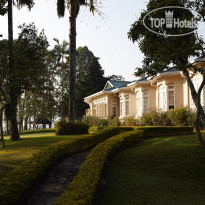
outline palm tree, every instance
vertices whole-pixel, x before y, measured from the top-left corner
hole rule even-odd
[[[69,93],[69,116],[68,116],[70,121],[75,121],[76,117],[75,116],[75,94],[76,74],[76,20],[81,6],[87,6],[91,9],[89,10],[94,13],[95,7],[94,5],[97,3],[97,0],[58,0],[57,3],[57,12],[59,17],[63,17],[64,16],[65,8],[65,3],[67,3],[69,10],[70,17],[69,18],[70,29],[69,40]]]
[[[64,91],[63,80],[63,72],[64,74],[63,70],[65,70],[67,68],[66,61],[68,59],[69,47],[68,49],[69,44],[68,42],[64,40],[60,45],[60,43],[58,39],[54,38],[53,40],[58,44],[54,46],[53,53],[55,56],[57,60],[60,65],[60,71],[61,87],[61,118],[63,118],[63,95]]]
[[[32,0],[15,0],[17,1],[9,0],[5,0],[2,2],[6,3],[7,1],[8,5],[7,7],[8,17],[8,34],[9,52],[9,67],[10,73],[12,73],[14,69],[13,60],[14,62],[13,47],[13,4],[17,6],[19,9],[23,6],[27,6],[30,10],[34,4],[34,1]],[[19,140],[20,138],[18,130],[17,121],[17,100],[16,98],[17,94],[15,88],[12,88],[12,85],[10,88],[10,98],[11,100],[9,108],[10,112],[9,120],[11,121],[11,140]],[[14,80],[15,79],[10,78],[9,81],[10,84],[12,84]]]

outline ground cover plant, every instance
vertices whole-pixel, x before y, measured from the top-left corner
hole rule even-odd
[[[205,200],[204,189],[205,191],[205,174],[204,176],[205,168],[204,164],[205,156],[205,150],[201,147],[195,135],[188,135],[186,136],[164,137],[151,138],[144,141],[135,147],[125,150],[116,156],[112,165],[108,171],[106,188],[101,200],[101,205],[112,205],[116,204],[121,205],[129,205],[136,204],[143,205],[148,204],[157,205],[161,204],[172,205],[180,204],[181,205],[191,205],[195,204],[199,205],[203,205]],[[205,135],[203,131],[203,136]]]

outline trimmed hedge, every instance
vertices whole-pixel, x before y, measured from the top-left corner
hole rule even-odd
[[[48,129],[42,129],[28,130],[21,131],[20,134],[27,134],[40,133],[53,132],[55,132],[55,129],[54,128],[50,128]]]
[[[191,127],[183,126],[185,127],[172,127],[174,126],[166,127],[161,126],[157,127],[147,126],[143,126],[141,127],[137,127],[137,129],[145,131],[144,132],[144,136],[146,137],[163,136],[169,136],[180,135],[184,135],[193,134],[193,127],[189,126]]]
[[[118,134],[124,131],[129,131],[134,129],[129,127],[122,128],[124,127],[110,127],[108,128],[90,135],[79,136],[75,139],[71,139],[63,140],[57,143],[52,144],[33,155],[30,159],[23,162],[20,166],[16,168],[12,171],[4,178],[0,180],[0,204],[5,205],[11,204],[23,197],[23,195],[29,188],[37,179],[38,177],[42,175],[50,168],[66,155],[71,153],[78,152],[85,150],[99,143],[108,138]]]
[[[25,130],[18,132],[21,134],[19,135],[26,134],[41,133],[51,132],[55,132],[55,129],[53,128],[49,128],[47,129],[41,129],[29,130]],[[5,133],[4,136],[9,136],[9,134],[7,133]]]
[[[98,145],[93,149],[88,157],[85,162],[81,166],[77,175],[70,184],[68,188],[60,198],[56,204],[57,205],[80,205],[78,204],[87,205],[92,205],[96,192],[98,186],[99,186],[103,168],[108,158],[121,149],[126,146],[131,145],[136,142],[143,138],[143,130],[135,130],[130,132],[129,132],[118,135],[106,140]]]
[[[121,134],[117,136],[112,137],[99,144],[92,150],[90,154],[86,160],[82,165],[77,175],[70,184],[65,192],[61,196],[56,204],[57,205],[92,205],[93,203],[100,184],[100,180],[102,175],[103,169],[108,158],[126,146],[132,145],[136,142],[143,138],[155,136],[164,136],[188,134],[193,134],[193,127],[138,127],[133,131]]]
[[[66,135],[83,134],[88,134],[88,130],[89,128],[88,124],[80,122],[69,122],[69,121],[65,119],[61,119],[60,121],[56,122],[55,127],[56,135]]]

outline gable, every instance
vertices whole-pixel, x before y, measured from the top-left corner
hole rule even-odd
[[[105,86],[104,90],[109,90],[107,89],[113,88],[113,85],[108,81]]]

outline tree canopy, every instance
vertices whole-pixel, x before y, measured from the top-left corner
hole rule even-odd
[[[186,8],[191,8],[199,9],[199,7],[196,8],[193,4],[187,4],[187,1],[175,0],[166,1],[164,0],[150,0],[147,5],[147,9],[142,12],[138,20],[132,25],[128,34],[128,38],[134,42],[138,43],[140,49],[144,54],[143,66],[141,68],[137,68],[136,76],[140,76],[144,73],[154,76],[158,73],[163,71],[171,66],[173,66],[182,72],[186,79],[191,90],[192,98],[197,108],[197,119],[199,119],[199,114],[202,119],[205,126],[205,117],[203,109],[200,102],[200,95],[205,82],[204,79],[198,91],[196,91],[190,76],[189,71],[197,72],[202,74],[203,78],[205,78],[205,71],[203,68],[195,66],[194,64],[190,63],[190,58],[195,58],[199,56],[204,58],[204,39],[197,34],[197,32],[193,32],[188,35],[179,36],[159,35],[150,31],[144,26],[143,21],[146,14],[151,11],[158,8],[168,6],[178,6]],[[193,13],[185,9],[185,12],[176,12],[177,18],[185,19],[189,19],[193,17]],[[166,29],[161,27],[160,34],[166,34]],[[205,143],[202,139],[199,132],[197,132],[201,142],[205,147]],[[184,34],[184,28],[179,29],[179,33]],[[196,129],[199,131],[198,125],[200,124],[196,120]],[[175,34],[175,29],[170,30],[171,34]],[[165,14],[158,12],[159,17]]]
[[[79,47],[77,50],[77,76],[76,97],[76,114],[77,118],[81,118],[85,113],[85,108],[87,110],[88,106],[84,101],[84,97],[100,91],[103,89],[105,84],[107,80],[108,79],[104,77],[104,72],[99,62],[99,58],[95,57],[93,53],[85,46],[86,47]]]

